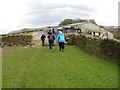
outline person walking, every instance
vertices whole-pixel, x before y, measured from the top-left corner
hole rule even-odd
[[[56,42],[60,43],[59,44],[59,51],[65,52],[64,51],[64,47],[65,37],[63,33],[61,32],[63,31],[59,31],[59,34],[57,35]]]
[[[53,42],[55,38],[54,34],[51,32],[49,32],[48,37],[49,47],[51,52],[52,52]]]
[[[45,38],[46,38],[45,34],[42,34],[41,38],[42,44],[43,48],[44,46]]]
[[[51,34],[53,32],[50,30],[49,29],[48,34]]]
[[[52,31],[55,36],[56,36],[56,32],[53,27]]]
[[[56,39],[56,33],[53,27],[52,31]],[[53,42],[53,46],[55,46],[54,42],[55,40],[54,38]]]

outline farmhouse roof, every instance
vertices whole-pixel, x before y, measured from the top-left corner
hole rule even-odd
[[[103,31],[104,31],[104,28],[102,28],[100,26],[90,22],[82,22],[80,23],[75,23],[63,26],[65,28],[72,28],[70,27],[79,25],[88,24],[92,24],[101,28],[99,31],[97,28],[96,30],[91,30],[96,32]]]

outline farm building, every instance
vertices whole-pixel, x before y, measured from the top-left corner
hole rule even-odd
[[[114,29],[112,30],[107,30],[112,33],[114,38],[117,39],[119,39],[120,41],[120,30],[119,29],[115,30]]]
[[[102,28],[99,26],[95,24],[88,22],[83,22],[81,23],[77,23],[71,24],[64,26],[61,27],[63,28],[59,27],[63,30],[63,32],[68,34],[73,33],[75,33],[80,34],[78,33],[86,35],[93,37],[93,36],[100,37],[104,37],[113,38],[113,34],[109,32],[105,32],[107,31],[103,28]]]

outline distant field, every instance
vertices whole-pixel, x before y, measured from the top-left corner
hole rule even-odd
[[[14,34],[17,35],[32,35],[34,33],[32,32],[28,32],[30,33],[22,34]]]
[[[117,64],[109,60],[103,59],[103,58],[92,55],[85,52],[76,47],[72,47],[68,46],[65,48],[65,52],[62,52],[58,51],[58,47],[54,47],[52,53],[50,52],[49,51],[48,47],[40,48],[42,47],[36,48],[22,48],[24,47],[3,48],[3,52],[2,65],[3,75],[2,73],[3,80],[2,82],[3,88],[117,88],[118,86],[118,68]]]

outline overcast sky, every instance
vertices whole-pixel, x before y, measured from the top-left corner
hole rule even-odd
[[[97,24],[99,25],[108,26],[117,26],[118,24],[118,1],[120,0],[0,0],[0,34],[5,34],[10,32],[11,31],[18,30],[23,28],[32,27],[38,27],[52,25],[57,25],[62,21],[65,19],[87,19],[95,19]]]

